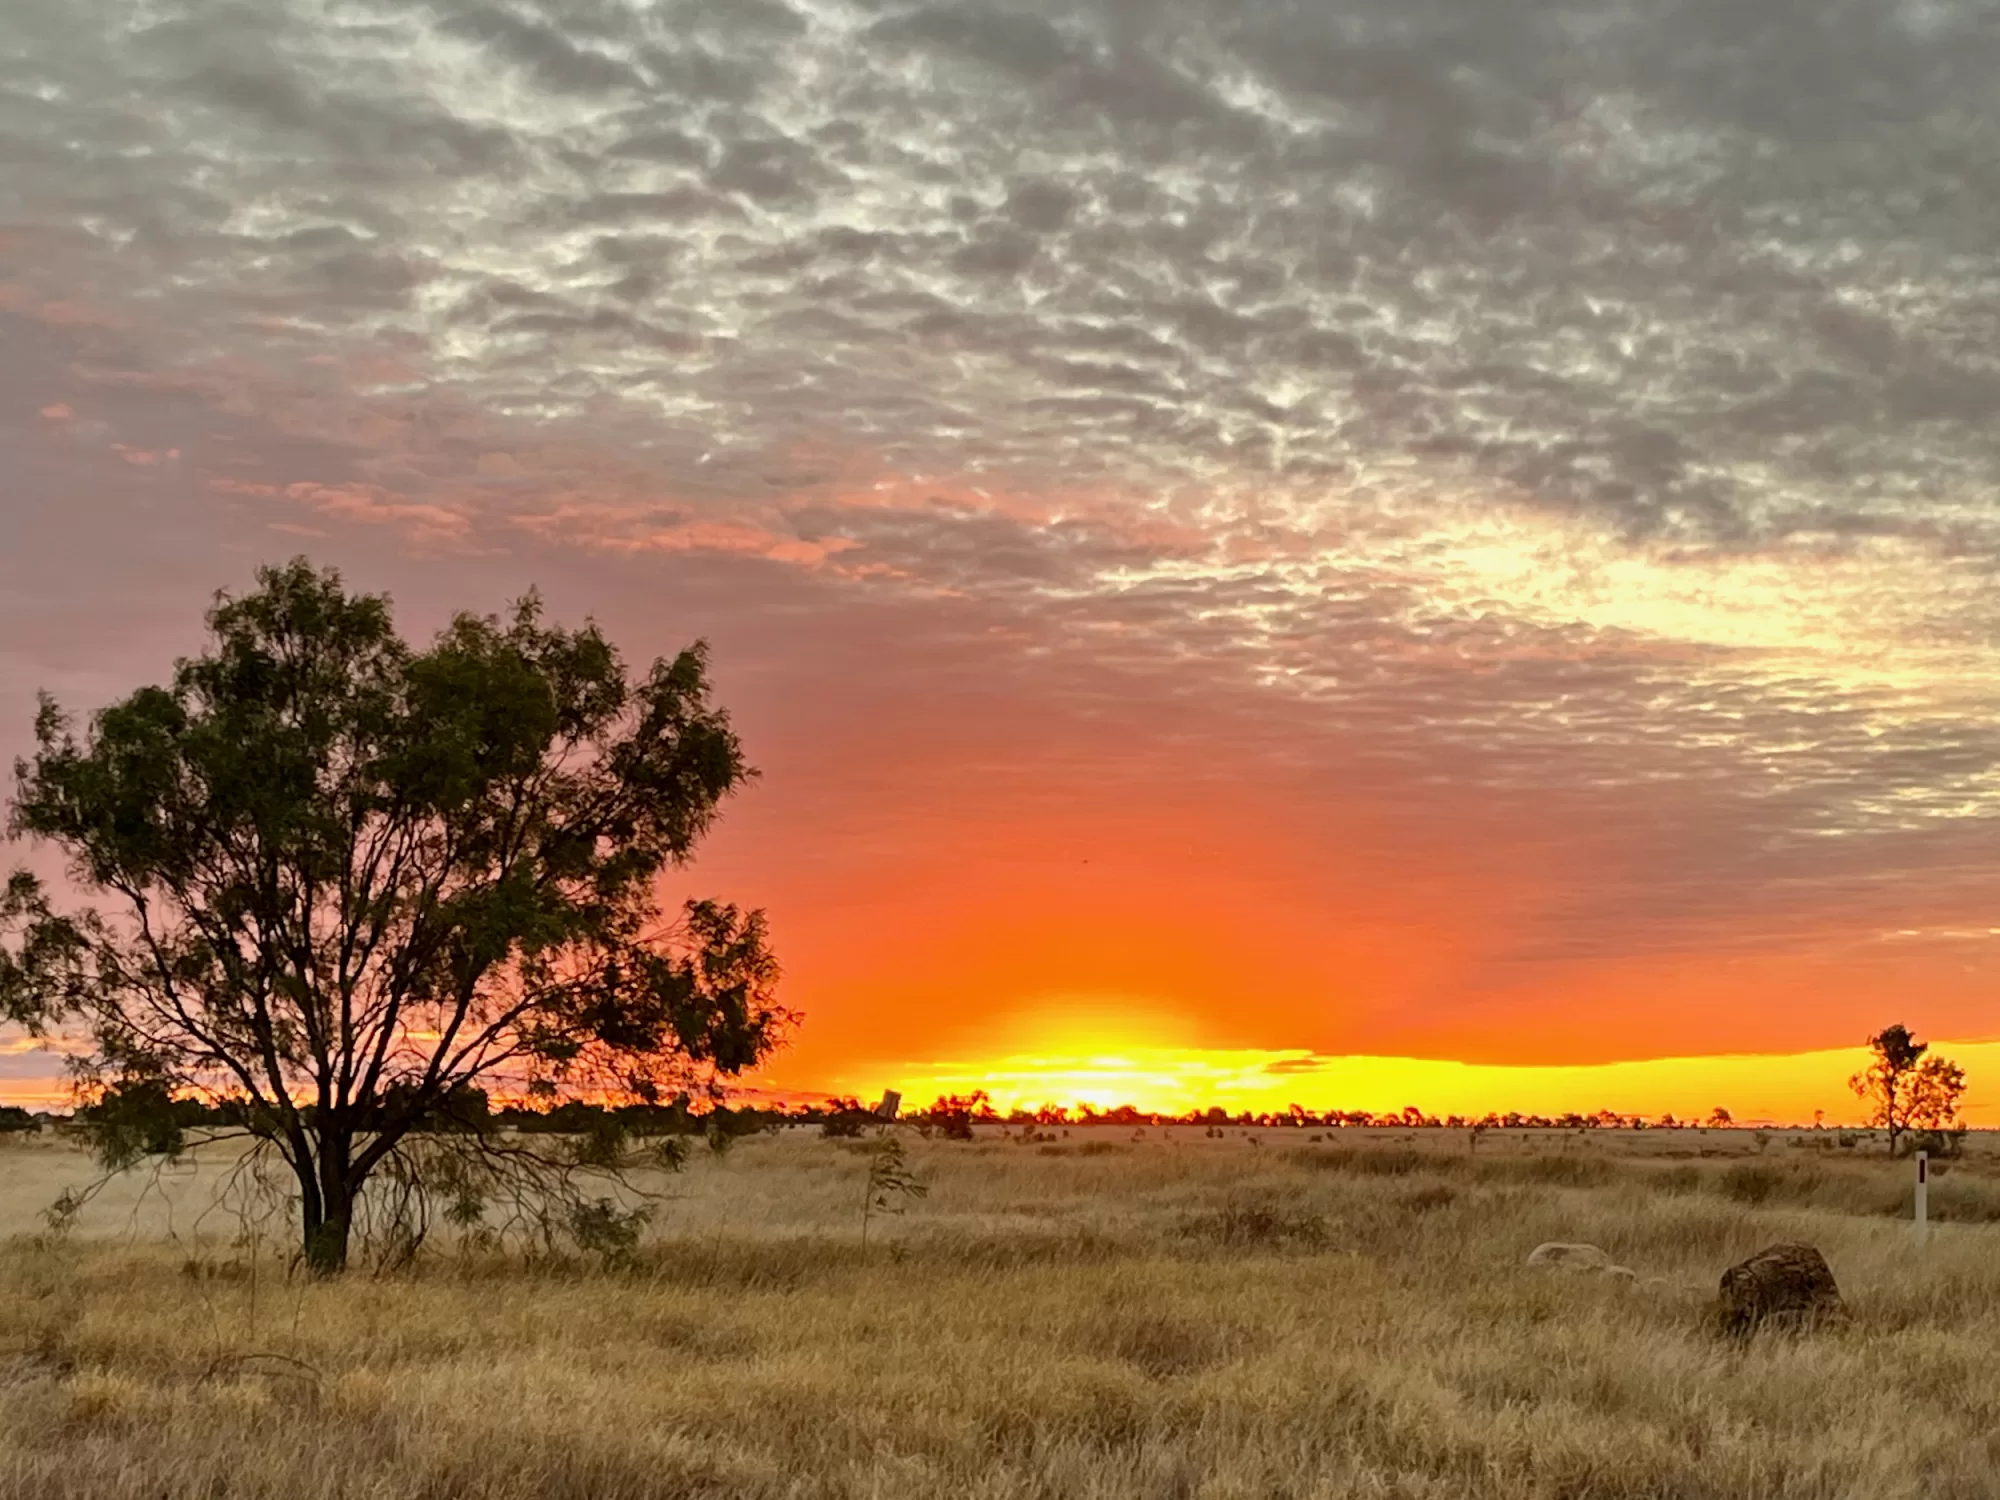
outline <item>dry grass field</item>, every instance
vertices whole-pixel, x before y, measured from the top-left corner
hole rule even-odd
[[[1906,1222],[1909,1168],[1858,1149],[1810,1149],[1744,1132],[1486,1138],[1470,1156],[1463,1133],[1146,1131],[1077,1130],[1050,1143],[910,1141],[929,1196],[861,1236],[862,1150],[803,1131],[749,1140],[681,1175],[635,1265],[615,1269],[442,1249],[408,1273],[315,1285],[289,1276],[277,1248],[237,1246],[223,1217],[196,1218],[222,1163],[102,1197],[64,1241],[38,1236],[36,1213],[86,1165],[53,1140],[0,1142],[0,1465],[0,1495],[47,1500],[835,1497],[875,1500],[1292,1497],[1549,1500],[1963,1497],[2000,1495],[2000,1159],[1981,1141],[1932,1188],[1939,1228],[1921,1249]],[[1724,1266],[1785,1238],[1823,1248],[1855,1313],[1847,1331],[1731,1346],[1702,1317]],[[1651,1285],[1525,1269],[1526,1252],[1549,1238],[1596,1242]]]

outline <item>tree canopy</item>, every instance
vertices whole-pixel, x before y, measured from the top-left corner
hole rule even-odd
[[[542,1098],[658,1102],[742,1072],[779,1044],[787,1026],[762,913],[698,899],[664,912],[660,880],[692,854],[726,797],[752,776],[725,712],[712,703],[702,643],[633,676],[597,627],[554,628],[532,594],[503,619],[461,614],[424,650],[398,637],[386,598],[347,592],[339,576],[301,561],[261,572],[253,593],[216,598],[204,651],[177,664],[170,685],[143,688],[95,714],[84,732],[46,696],[36,719],[36,753],[17,763],[11,832],[57,846],[89,904],[67,912],[28,874],[15,874],[0,899],[0,1014],[42,1035],[57,1029],[89,1039],[77,1075],[107,1165],[182,1145],[172,1101],[230,1099],[240,1128],[281,1156],[297,1183],[302,1253],[319,1272],[342,1268],[365,1185],[385,1170],[418,1188],[444,1180],[476,1209],[480,1184],[527,1171],[543,1201],[564,1202],[565,1164],[502,1148],[487,1130],[434,1131],[475,1088]],[[459,1143],[448,1170],[420,1152]]]
[[[1868,1039],[1869,1065],[1850,1079],[1850,1087],[1870,1109],[1868,1124],[1886,1129],[1890,1153],[1894,1153],[1899,1139],[1907,1130],[1946,1131],[1954,1126],[1965,1085],[1964,1073],[1955,1063],[1929,1052],[1929,1044],[1917,1041],[1906,1027],[1897,1023]]]

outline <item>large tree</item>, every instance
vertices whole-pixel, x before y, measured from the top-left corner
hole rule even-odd
[[[1900,1137],[1908,1130],[1948,1131],[1955,1125],[1965,1084],[1963,1071],[1955,1063],[1929,1052],[1929,1044],[1917,1041],[1906,1027],[1896,1023],[1868,1039],[1869,1065],[1850,1079],[1850,1087],[1869,1108],[1868,1124],[1886,1129],[1890,1154],[1894,1154]]]
[[[0,902],[0,1014],[36,1031],[89,1039],[78,1082],[108,1165],[181,1146],[188,1102],[202,1100],[283,1160],[296,1182],[301,1253],[318,1273],[343,1269],[368,1184],[394,1176],[404,1196],[446,1184],[460,1213],[476,1218],[482,1191],[497,1184],[560,1201],[570,1166],[498,1138],[465,1103],[487,1088],[545,1098],[656,1102],[742,1072],[778,1044],[785,1026],[761,912],[691,900],[670,920],[659,896],[662,875],[688,858],[726,796],[753,774],[708,687],[701,644],[633,679],[599,630],[549,627],[532,595],[503,620],[462,614],[424,650],[397,636],[386,599],[355,593],[303,561],[260,572],[256,591],[215,601],[204,651],[177,664],[170,686],[144,688],[96,714],[83,734],[51,699],[41,701],[34,756],[17,763],[11,831],[58,846],[88,904],[66,913],[32,877],[15,875]]]

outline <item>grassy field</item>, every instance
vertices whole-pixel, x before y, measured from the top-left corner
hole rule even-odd
[[[278,1249],[238,1246],[223,1215],[196,1222],[223,1163],[106,1194],[63,1242],[38,1236],[36,1213],[87,1165],[48,1139],[0,1146],[0,1496],[84,1500],[249,1497],[881,1497],[1145,1497],[1402,1497],[1406,1500],[2000,1496],[2000,1158],[1981,1140],[1932,1187],[1938,1229],[1920,1250],[1907,1224],[1909,1167],[1808,1134],[1660,1132],[1468,1139],[1461,1133],[1231,1131],[1075,1131],[1051,1141],[910,1142],[928,1197],[861,1235],[862,1149],[804,1132],[749,1140],[679,1176],[636,1265],[612,1270],[442,1250],[410,1273],[316,1285],[288,1277]],[[1849,1331],[1733,1348],[1710,1335],[1702,1316],[1725,1265],[1784,1238],[1823,1248],[1856,1315]],[[1634,1284],[1524,1268],[1527,1251],[1549,1238],[1595,1242],[1646,1279]]]

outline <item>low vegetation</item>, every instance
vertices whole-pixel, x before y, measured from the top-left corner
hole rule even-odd
[[[55,1500],[205,1497],[607,1500],[636,1497],[1401,1497],[1405,1500],[1989,1496],[2000,1463],[2000,1385],[1990,1373],[2000,1314],[2000,1159],[1978,1135],[1932,1185],[1933,1238],[1920,1249],[1907,1222],[1909,1165],[1798,1134],[1761,1150],[1747,1132],[1490,1133],[1472,1152],[1463,1133],[1351,1131],[1314,1143],[1296,1131],[1076,1130],[1064,1141],[983,1125],[970,1142],[898,1128],[902,1171],[928,1191],[880,1212],[880,1126],[859,1141],[825,1140],[816,1128],[754,1134],[655,1183],[666,1199],[628,1255],[504,1254],[446,1238],[404,1271],[328,1281],[291,1272],[292,1238],[202,1211],[231,1163],[199,1155],[156,1180],[138,1174],[110,1186],[60,1238],[36,1214],[90,1163],[50,1132],[1,1140],[0,1495]],[[1821,1247],[1854,1315],[1840,1332],[1727,1345],[1706,1318],[1722,1268],[1780,1239]],[[1522,1266],[1543,1240],[1594,1242],[1641,1278],[1631,1286]]]

